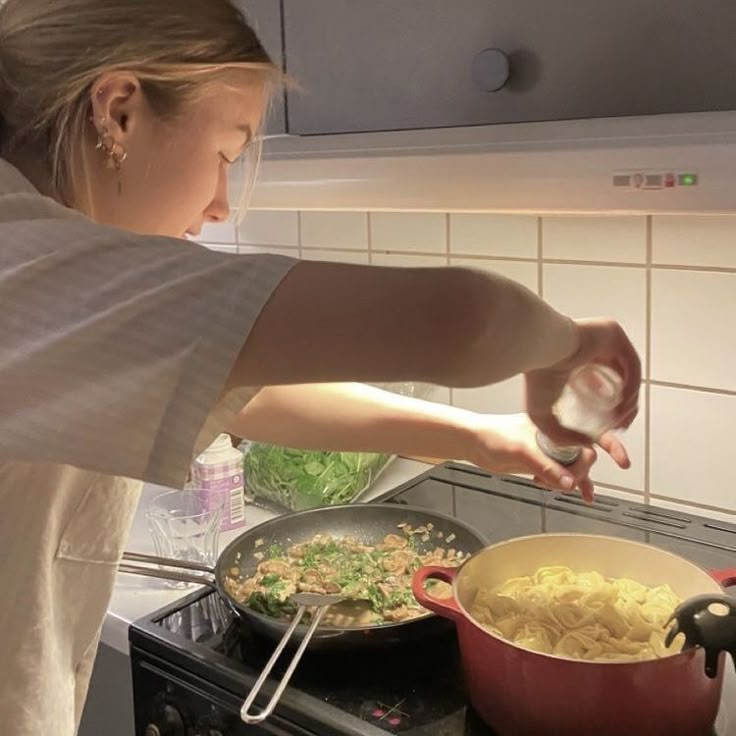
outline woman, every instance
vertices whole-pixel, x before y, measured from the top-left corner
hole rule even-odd
[[[572,322],[511,281],[464,269],[391,269],[296,261],[278,256],[227,257],[186,241],[207,222],[223,222],[229,215],[227,183],[229,165],[254,146],[271,90],[280,78],[250,27],[226,0],[8,0],[0,9],[0,401],[0,633],[0,659],[6,666],[0,692],[0,713],[6,730],[26,736],[71,736],[77,727],[102,622],[142,480],[181,487],[192,457],[221,431],[282,444],[335,449],[383,450],[468,459],[494,471],[531,473],[550,487],[592,493],[588,472],[596,453],[588,446],[578,464],[566,470],[542,455],[535,446],[533,425],[524,417],[485,416],[397,397],[344,381],[420,380],[455,386],[477,386],[525,372],[528,412],[538,426],[559,441],[583,439],[558,427],[550,408],[573,368],[594,360],[614,365],[627,383],[617,426],[628,426],[636,412],[640,376],[637,356],[620,327],[611,321]],[[621,466],[629,464],[621,444],[609,436],[600,442]]]

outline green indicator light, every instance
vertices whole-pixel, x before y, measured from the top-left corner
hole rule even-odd
[[[679,184],[682,186],[693,186],[697,184],[698,178],[696,174],[681,174],[679,177]]]

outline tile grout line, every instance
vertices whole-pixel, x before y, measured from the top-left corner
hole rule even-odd
[[[653,499],[677,504],[684,507],[698,511],[714,511],[723,514],[731,515],[736,517],[736,510],[728,508],[704,504],[675,497],[658,494],[652,494]],[[663,508],[664,511],[670,511],[677,514],[674,510]]]
[[[718,395],[723,396],[736,396],[736,390],[730,389],[715,388],[688,384],[655,380],[650,379],[646,382],[653,386],[693,391]]]
[[[656,264],[651,264],[651,268],[655,270],[677,270],[693,272],[712,273],[717,273],[736,274],[736,267],[725,267],[684,264],[664,264],[658,263]]]
[[[647,267],[647,263],[635,263],[627,261],[593,261],[573,259],[547,258],[544,262],[548,264],[559,265],[568,265],[594,267],[614,267],[634,269],[643,269]]]
[[[594,480],[595,489],[605,489],[623,492],[642,497],[644,497],[644,491],[642,490],[605,482]]]
[[[646,221],[646,234],[645,238],[646,262],[645,311],[645,364],[646,362],[644,393],[644,419],[645,423],[644,434],[644,497],[646,505],[651,503],[651,408],[651,380],[652,326],[652,271],[651,267],[653,244],[653,221],[652,216],[648,215]]]

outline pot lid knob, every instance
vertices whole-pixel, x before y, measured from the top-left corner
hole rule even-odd
[[[665,638],[665,643],[668,647],[679,633],[683,633],[686,639],[682,651],[700,646],[705,650],[705,672],[708,677],[713,678],[717,677],[719,653],[723,651],[730,652],[736,666],[736,600],[727,594],[705,594],[690,598],[678,606],[667,623],[675,622]]]

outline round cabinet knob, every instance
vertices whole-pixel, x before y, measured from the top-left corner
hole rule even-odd
[[[154,724],[148,724],[145,731],[145,736],[161,736],[161,733],[158,727]]]
[[[496,48],[488,48],[477,54],[473,60],[472,71],[473,80],[478,88],[487,92],[495,92],[504,87],[508,81],[510,74],[510,62],[506,53]]]

